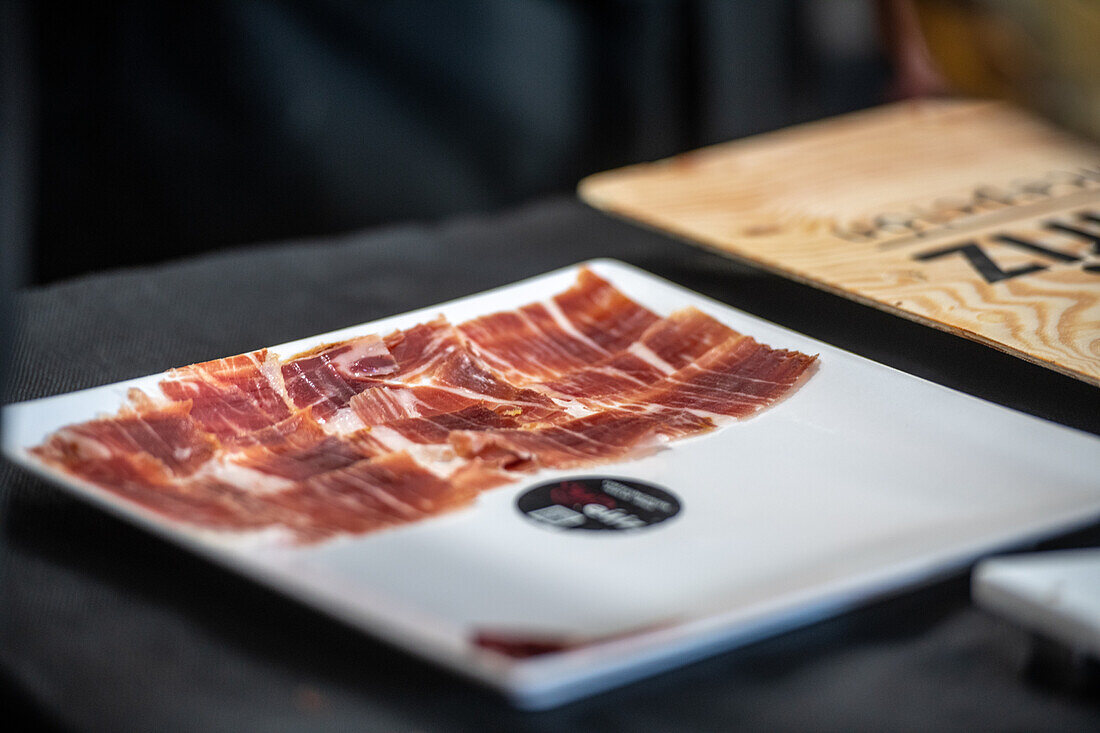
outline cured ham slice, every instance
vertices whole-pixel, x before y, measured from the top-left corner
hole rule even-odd
[[[460,324],[459,329],[472,345],[475,353],[512,383],[518,385],[550,379],[608,357],[632,344],[658,317],[622,294],[608,282],[584,268],[573,287],[549,301],[527,305],[517,310],[488,315]]]
[[[797,382],[808,374],[817,357],[798,352],[775,349],[759,343],[747,336],[736,336],[708,352],[701,358],[672,374],[649,389],[631,395],[619,405],[632,405],[639,409],[647,409],[654,405],[689,411],[699,415],[720,418],[745,418],[774,403],[790,392]]]
[[[519,427],[520,423],[516,418],[503,415],[480,405],[473,405],[459,411],[392,421],[352,435],[352,440],[368,449],[372,449],[377,453],[405,449],[412,445],[447,444],[450,433],[457,430],[476,431]]]
[[[247,490],[195,474],[185,477],[174,474],[167,463],[144,451],[126,451],[116,448],[97,456],[95,451],[88,451],[89,443],[84,443],[74,451],[72,442],[59,451],[61,444],[52,440],[46,445],[34,450],[40,458],[141,507],[172,520],[206,528],[236,531],[258,529],[276,523],[259,499]]]
[[[579,271],[576,284],[553,298],[552,302],[576,330],[608,352],[613,352],[626,347],[638,338],[650,325],[658,320],[658,316],[630,299],[608,282],[587,268],[583,268]]]
[[[273,507],[264,500],[263,496],[235,485],[222,482],[206,477],[195,476],[186,480],[150,486],[129,483],[104,486],[113,492],[167,518],[195,526],[223,531],[253,531],[293,522],[293,518],[277,507]]]
[[[53,434],[44,445],[34,449],[35,453],[45,460],[98,483],[115,472],[129,481],[161,482],[175,476],[188,476],[215,455],[219,443],[211,435],[201,430],[190,414],[191,402],[179,402],[144,412],[128,411],[117,417],[92,421],[65,427]]]
[[[278,450],[284,447],[306,447],[322,439],[326,434],[312,417],[311,410],[307,409],[296,413],[286,419],[263,428],[238,435],[222,444],[233,450],[241,450],[257,447],[264,447],[274,450]]]
[[[189,523],[224,529],[253,530],[276,527],[290,533],[301,543],[317,542],[339,534],[357,534],[401,525],[468,505],[478,491],[456,486],[425,469],[406,453],[396,452],[371,460],[362,460],[295,482],[284,490],[263,493],[251,492],[217,479],[199,478],[164,491],[137,493],[134,498],[156,511]],[[193,497],[200,510],[191,511],[188,504]]]
[[[398,371],[398,365],[381,338],[374,334],[339,343],[326,345],[296,357],[282,366],[281,371],[288,396],[298,408],[311,408],[315,420],[324,421],[349,402],[352,397],[372,385],[375,378]]]
[[[625,401],[629,395],[648,389],[738,333],[697,309],[686,308],[654,323],[623,351],[554,379],[531,387],[561,399],[577,400],[590,405],[616,404]]]
[[[475,458],[462,461],[447,478],[458,491],[470,491],[475,494],[514,482],[517,478],[515,472],[504,469],[494,462]]]
[[[227,445],[219,459],[209,463],[203,471],[206,478],[254,492],[264,493],[287,488],[295,482],[326,471],[340,468],[373,455],[355,444],[330,436],[312,417],[308,408],[275,425],[240,436]]]
[[[643,413],[659,407],[690,411],[698,415],[717,419],[744,418],[775,402],[791,390],[813,364],[816,358],[801,353],[774,349],[739,334],[695,309],[688,309],[656,323],[625,351],[559,378],[532,386],[554,397],[576,400],[595,408],[624,409]]]
[[[525,420],[545,420],[561,414],[561,408],[545,396],[531,390],[518,389],[499,377],[480,363],[466,347],[453,327],[436,321],[427,328],[417,327],[410,336],[395,342],[393,352],[401,367],[395,376],[402,381],[386,380],[352,398],[350,406],[364,425],[372,426],[413,417],[426,417],[442,413],[456,412],[473,405],[482,405],[514,415],[524,415]],[[425,346],[435,351],[430,358],[424,355]]]
[[[490,462],[509,470],[531,470],[539,468],[570,468],[615,460],[647,453],[658,448],[671,437],[678,437],[708,431],[716,427],[711,420],[686,411],[657,409],[647,413],[610,410],[556,424],[530,429],[499,429],[480,431],[456,431],[451,434],[450,440],[458,455]]]
[[[353,443],[323,434],[318,441],[305,445],[292,445],[273,450],[265,447],[259,447],[231,460],[233,464],[265,474],[295,481],[302,480],[321,473],[345,467],[370,456],[371,453],[357,448]]]
[[[466,387],[442,383],[438,386],[426,386],[384,385],[376,387],[353,398],[351,406],[364,425],[372,426],[415,417],[427,417],[443,413],[456,412],[472,406],[491,407],[505,415],[522,416],[528,421],[546,421],[565,414],[561,408],[544,395],[531,390],[503,389],[496,394],[481,394]]]
[[[286,511],[297,518],[293,528],[304,539],[315,541],[336,534],[346,533],[355,534],[408,523],[468,505],[477,492],[458,488],[424,468],[405,452],[396,452],[375,459],[360,461],[344,468],[320,474],[300,483],[292,489],[266,497],[273,506]]]
[[[384,342],[399,368],[388,376],[388,381],[403,381],[414,382],[420,378],[429,376],[455,349],[461,346],[453,325],[444,318],[440,317],[429,322],[401,331],[396,331],[385,338]]]
[[[222,439],[231,439],[251,431],[264,428],[291,416],[291,410],[287,401],[278,360],[265,349],[255,352],[202,363],[170,371],[166,379],[160,383],[161,391],[171,400],[192,402],[191,415],[203,429]]]
[[[476,630],[472,635],[471,641],[475,646],[513,658],[521,659],[604,643],[663,628],[675,621],[669,621],[637,627],[614,633],[595,636],[573,635],[496,628]]]
[[[692,306],[675,312],[668,317],[654,323],[642,333],[638,339],[627,347],[628,351],[666,373],[686,366],[712,349],[740,334]]]
[[[610,400],[644,390],[666,377],[667,373],[657,367],[650,361],[629,352],[622,352],[587,366],[576,369],[558,378],[532,385],[533,389],[563,400],[575,400],[592,405],[599,405]]]
[[[564,651],[582,645],[570,640],[554,636],[544,637],[515,633],[492,631],[478,631],[471,642],[476,646],[515,659],[522,659]]]
[[[468,459],[456,458],[450,446],[450,436],[456,431],[479,431],[520,427],[523,423],[516,417],[506,416],[480,405],[475,405],[456,412],[439,414],[428,417],[409,418],[366,429],[350,436],[359,449],[377,455],[403,450],[415,453],[432,464],[438,475],[443,475],[458,489],[476,493],[514,481],[515,474],[502,469],[494,461],[484,461],[479,458]]]

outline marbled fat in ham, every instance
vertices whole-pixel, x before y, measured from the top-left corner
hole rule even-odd
[[[471,406],[485,406],[510,415],[523,415],[528,421],[552,419],[562,414],[562,409],[546,396],[532,390],[509,389],[507,395],[498,394],[479,394],[464,386],[442,383],[438,386],[422,385],[381,385],[352,399],[351,408],[366,426],[379,425],[412,417],[426,417],[439,414],[459,411]]]
[[[657,449],[669,438],[707,432],[715,427],[711,420],[686,411],[661,409],[650,412],[635,412],[607,410],[587,416],[531,429],[496,429],[452,432],[450,439],[459,456],[492,462],[507,470],[531,470],[539,468],[570,468],[596,464],[645,454]]]
[[[283,447],[272,450],[266,447],[254,448],[230,459],[234,465],[253,470],[260,473],[291,480],[302,480],[332,470],[345,467],[370,456],[371,452],[360,449],[354,443],[335,437],[322,434],[319,440],[310,444]]]
[[[702,416],[734,418],[745,418],[772,404],[789,392],[799,380],[808,374],[817,357],[798,352],[775,349],[759,343],[747,336],[735,336],[646,390],[629,395],[622,403],[641,407],[655,405],[689,411]]]
[[[692,306],[675,312],[669,316],[654,323],[641,334],[638,339],[627,347],[627,351],[644,359],[666,373],[686,366],[712,349],[739,333]]]
[[[388,453],[378,458],[356,462],[346,467],[314,476],[285,491],[270,495],[267,499],[271,504],[295,517],[295,525],[290,528],[304,538],[314,541],[336,534],[357,534],[413,522],[467,505],[474,499],[477,492],[457,487],[424,468],[406,452]]]
[[[334,344],[324,345],[294,358],[282,366],[281,371],[287,393],[297,408],[311,407],[314,419],[324,421],[349,402],[352,397],[373,385],[376,378],[398,371],[398,364],[381,338],[376,335],[369,335]]]
[[[549,301],[527,305],[515,310],[484,316],[461,324],[459,328],[472,345],[475,353],[512,383],[522,385],[528,382],[547,380],[608,357],[632,344],[658,317],[647,309],[635,303],[591,271],[583,269],[573,287]]]
[[[326,434],[317,421],[313,419],[311,409],[307,408],[296,412],[288,418],[259,429],[222,441],[223,445],[233,450],[241,450],[261,446],[276,450],[286,447],[305,447],[314,443]]]
[[[233,438],[248,432],[266,427],[291,416],[291,407],[288,403],[278,360],[265,349],[255,352],[206,362],[170,371],[160,385],[161,391],[171,400],[192,402],[191,415],[205,430],[222,439]]]
[[[629,345],[652,324],[659,320],[658,316],[627,297],[607,281],[585,267],[579,272],[576,284],[552,299],[552,303],[577,331],[606,352],[612,353]]]
[[[411,382],[431,373],[438,367],[439,362],[445,360],[457,344],[454,326],[441,316],[431,321],[394,332],[385,337],[384,342],[398,366],[397,370],[388,376],[391,381]]]
[[[406,419],[459,411],[471,406],[480,405],[524,416],[526,420],[551,418],[561,412],[559,406],[542,394],[529,390],[519,389],[498,376],[468,349],[456,329],[445,322],[435,321],[427,328],[416,326],[411,337],[395,341],[395,355],[400,366],[396,373],[351,399],[351,408],[364,424],[370,426]],[[431,357],[424,354],[427,348],[432,351]]]
[[[815,358],[798,352],[772,349],[721,325],[711,326],[707,317],[697,311],[656,323],[650,333],[623,352],[555,379],[531,386],[553,397],[576,400],[597,409],[621,409],[643,413],[657,407],[691,411],[698,415],[717,419],[744,418],[773,403],[790,390],[813,365]],[[698,328],[684,329],[687,323],[695,324]]]
[[[78,472],[94,472],[100,476],[119,470],[131,480],[139,480],[140,474],[146,474],[146,480],[156,482],[193,473],[215,455],[219,444],[211,435],[201,430],[190,414],[192,405],[188,401],[169,404],[142,412],[127,409],[117,417],[91,421],[62,428],[50,436],[46,442],[33,450],[41,457],[73,467]]]
[[[576,400],[595,406],[614,406],[625,401],[630,395],[647,390],[724,342],[739,334],[696,308],[686,308],[652,324],[623,350],[588,365],[568,372],[554,379],[531,385],[532,388],[558,398]]]
[[[521,424],[515,417],[501,414],[481,405],[474,405],[452,412],[435,414],[430,416],[399,419],[369,428],[352,435],[350,439],[364,450],[380,453],[406,449],[411,445],[447,444],[452,431],[481,431],[491,429],[518,428]]]
[[[111,486],[112,490],[150,510],[174,520],[208,529],[224,531],[255,531],[278,527],[286,528],[294,523],[295,518],[280,508],[272,505],[261,492],[206,475],[196,475],[185,480],[151,488],[119,487]]]

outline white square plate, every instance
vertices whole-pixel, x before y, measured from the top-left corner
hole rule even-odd
[[[657,454],[584,472],[644,480],[672,491],[683,505],[680,514],[666,522],[629,532],[552,531],[520,515],[515,499],[534,483],[578,472],[543,472],[481,495],[473,507],[402,528],[300,548],[221,538],[168,520],[38,462],[26,451],[59,427],[117,411],[129,387],[154,388],[161,375],[8,406],[3,410],[5,454],[40,475],[121,516],[407,650],[497,688],[525,708],[551,707],[788,628],[816,621],[877,596],[965,566],[982,554],[1074,528],[1100,517],[1100,440],[1087,434],[1020,414],[907,375],[743,313],[622,263],[599,259],[588,266],[661,316],[690,305],[771,346],[821,354],[819,370],[789,398],[759,415],[704,436],[677,442]],[[442,314],[454,323],[548,297],[572,285],[576,266],[449,303],[274,347],[282,358],[332,340],[408,327]],[[483,630],[530,632],[531,636],[604,639],[569,650],[522,659],[508,658],[472,644],[472,635]]]

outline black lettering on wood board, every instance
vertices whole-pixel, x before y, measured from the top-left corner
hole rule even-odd
[[[972,241],[959,245],[954,245],[914,255],[914,259],[922,261],[932,260],[958,253],[965,257],[971,266],[990,284],[1048,269],[1047,266],[1039,264],[1024,265],[1008,270],[1001,269],[985,252],[976,242]]]

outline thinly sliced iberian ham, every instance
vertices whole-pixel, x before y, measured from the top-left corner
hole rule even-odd
[[[668,317],[654,323],[642,333],[638,339],[627,347],[628,352],[641,358],[665,373],[669,373],[687,365],[739,333],[692,306],[675,312]]]
[[[646,390],[628,396],[619,406],[632,405],[641,408],[654,405],[690,411],[701,416],[735,418],[745,418],[774,403],[788,393],[799,380],[808,374],[817,357],[798,352],[775,349],[759,343],[747,336],[736,336],[707,352],[704,356],[670,375]]]
[[[625,409],[644,413],[656,406],[690,410],[700,415],[718,418],[743,418],[772,403],[789,390],[813,364],[815,358],[800,353],[772,349],[737,333],[697,310],[686,309],[656,323],[626,350],[601,361],[532,387],[555,398],[576,400],[595,409]]]
[[[373,384],[374,379],[398,371],[398,364],[380,337],[374,334],[323,346],[297,356],[282,366],[281,370],[287,393],[297,408],[311,408],[314,419],[324,421],[345,405],[356,395]]]
[[[305,479],[324,472],[344,467],[370,456],[369,452],[357,448],[354,443],[320,432],[317,440],[307,443],[289,444],[277,447],[257,446],[229,459],[233,466],[242,467],[264,474],[294,481]]]
[[[542,426],[532,429],[495,429],[476,431],[456,431],[451,433],[450,440],[459,456],[491,462],[505,469],[522,471],[540,468],[568,468],[596,464],[652,452],[671,438],[706,432],[716,427],[711,420],[683,410],[658,409],[647,413],[608,410],[556,424]]]
[[[447,444],[451,433],[455,431],[481,431],[491,429],[518,428],[521,424],[516,418],[501,414],[480,405],[474,405],[455,412],[441,413],[425,417],[406,418],[371,427],[352,435],[351,440],[369,450],[379,454],[391,451],[405,450],[414,445]]]
[[[460,385],[440,383],[439,386],[419,385],[380,385],[353,398],[351,406],[364,425],[373,426],[413,417],[426,417],[438,414],[459,411],[472,406],[484,406],[495,410],[506,416],[524,416],[526,421],[550,420],[564,414],[563,410],[546,396],[532,390],[518,390],[501,382],[502,389],[480,394]]]
[[[260,492],[247,489],[233,483],[227,483],[205,475],[196,475],[187,479],[155,487],[121,486],[106,486],[112,491],[132,500],[150,510],[174,520],[205,528],[226,531],[255,531],[277,526],[290,526],[296,519],[280,508],[272,506]]]
[[[550,419],[561,412],[561,408],[545,396],[531,390],[518,389],[486,368],[466,347],[455,328],[444,322],[436,321],[427,327],[412,328],[412,338],[406,338],[394,343],[393,352],[401,367],[396,374],[351,399],[351,408],[364,425],[372,426],[413,417],[422,417],[451,412],[478,405],[501,411],[507,415],[523,415],[525,421]],[[423,355],[425,344],[435,351],[430,358]]]
[[[325,434],[320,425],[313,418],[309,408],[297,412],[288,418],[263,428],[244,433],[228,441],[223,441],[223,445],[235,451],[262,446],[276,451],[285,447],[305,447],[318,441]]]
[[[218,460],[210,461],[204,468],[202,477],[222,484],[235,486],[253,493],[267,493],[287,489],[296,482],[327,471],[344,467],[375,454],[354,443],[331,436],[314,420],[310,409],[306,409],[279,423],[241,436],[226,445]]]
[[[816,357],[765,346],[691,307],[660,318],[584,268],[571,288],[549,299],[453,325],[441,317],[382,337],[367,335],[319,347],[281,362],[267,349],[172,370],[159,384],[165,399],[134,391],[118,415],[61,428],[32,451],[43,461],[174,521],[223,532],[267,531],[301,544],[396,527],[469,505],[479,493],[540,469],[578,468],[642,456],[678,439],[705,433],[731,420],[746,418],[786,397],[812,372]],[[540,647],[491,639],[482,646],[534,654]]]
[[[439,475],[446,478],[459,490],[469,490],[475,493],[515,481],[515,473],[502,469],[497,461],[485,461],[479,458],[457,458],[450,445],[450,436],[457,431],[483,431],[493,429],[517,428],[524,424],[517,416],[508,416],[479,405],[474,405],[455,412],[438,414],[427,417],[408,418],[366,428],[348,437],[359,449],[377,455],[395,451],[407,451],[417,456]]]
[[[450,482],[425,469],[405,452],[396,452],[375,459],[360,461],[340,469],[317,475],[297,484],[294,488],[265,497],[273,506],[290,513],[297,518],[293,529],[306,539],[317,540],[340,533],[356,534],[413,522],[467,505],[474,499],[475,491],[457,488]]]
[[[582,269],[574,287],[546,302],[527,305],[515,310],[484,316],[461,324],[459,328],[473,346],[475,353],[512,383],[517,385],[550,379],[608,357],[632,344],[659,317],[622,294],[607,282],[587,269]]]
[[[393,332],[384,339],[385,344],[398,365],[398,369],[387,377],[391,381],[414,382],[424,376],[428,376],[437,369],[440,361],[446,360],[457,345],[454,326],[443,317],[439,317],[431,321],[414,326],[406,330]]]
[[[200,429],[190,414],[191,402],[178,402],[142,412],[128,410],[118,417],[95,420],[62,428],[50,436],[47,442],[33,450],[37,455],[76,473],[103,477],[117,470],[132,480],[140,480],[139,475],[155,483],[177,476],[189,476],[214,456],[218,447],[217,439]]]
[[[595,406],[613,406],[626,400],[630,395],[647,390],[709,351],[737,334],[713,318],[692,307],[655,322],[624,350],[586,366],[576,369],[554,379],[531,385],[532,388],[559,399],[572,400]]]
[[[234,438],[251,431],[264,428],[291,416],[291,408],[288,403],[278,360],[265,349],[255,352],[206,362],[170,371],[160,385],[161,391],[170,399],[176,401],[188,401],[192,403],[191,416],[207,431],[222,439]]]

